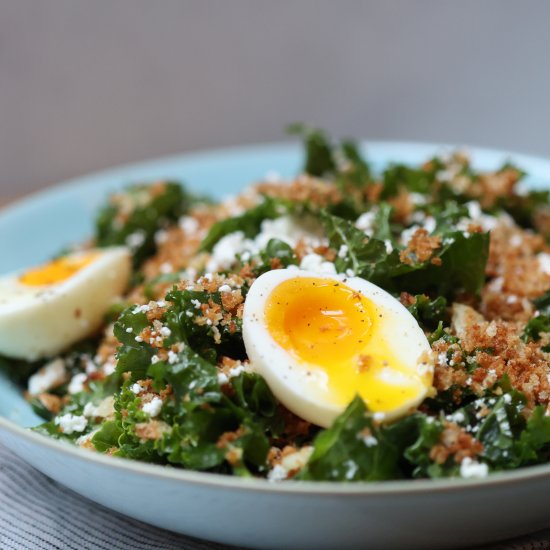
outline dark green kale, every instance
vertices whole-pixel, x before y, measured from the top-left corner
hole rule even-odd
[[[188,210],[191,199],[179,184],[174,182],[165,182],[149,185],[134,185],[119,193],[112,195],[108,204],[101,209],[96,220],[96,244],[101,247],[117,245],[128,245],[133,253],[134,266],[137,267],[156,251],[155,233],[176,220]]]
[[[528,321],[523,330],[521,338],[524,342],[535,341],[539,341],[542,334],[550,333],[550,291],[548,291],[541,296],[532,301],[537,309],[537,314]],[[542,351],[549,352],[550,350],[550,343],[542,347]]]
[[[447,301],[442,295],[432,300],[424,294],[414,296],[414,302],[408,308],[409,311],[424,329],[434,331],[441,325],[447,325],[449,321],[449,314],[447,306]]]
[[[416,440],[418,419],[416,415],[409,416],[394,424],[380,425],[374,421],[361,398],[356,397],[348,407],[335,421],[331,427],[320,432],[314,441],[314,450],[308,462],[297,478],[305,480],[351,481],[370,481],[401,478],[406,476],[408,466],[402,460],[404,450]]]
[[[218,368],[185,346],[168,361],[151,362],[143,378],[152,379],[152,390],[158,394],[165,393],[161,410],[152,421],[151,415],[143,409],[142,397],[133,390],[132,381],[138,376],[135,372],[125,383],[115,399],[116,421],[106,422],[92,440],[97,449],[102,452],[111,451],[116,455],[144,461],[180,465],[188,469],[228,472],[246,476],[265,471],[267,453],[270,447],[269,434],[276,431],[281,423],[276,402],[264,381],[258,375],[242,372],[230,379],[231,392],[223,392],[218,381]]]
[[[437,171],[441,168],[441,164],[432,162],[430,170],[420,167],[414,167],[402,164],[391,164],[383,173],[382,178],[383,186],[381,196],[382,200],[397,196],[402,189],[412,193],[427,194],[431,193],[434,189]]]
[[[334,147],[325,132],[319,129],[310,128],[302,124],[294,124],[288,127],[288,133],[296,135],[303,139],[305,151],[305,156],[304,171],[312,176],[321,177],[335,172],[337,168],[337,163],[334,157]]]
[[[390,291],[402,291],[447,296],[459,289],[475,294],[479,292],[485,280],[485,266],[488,256],[489,234],[477,233],[466,235],[459,231],[450,232],[443,235],[441,247],[435,251],[434,257],[440,259],[440,265],[435,265],[431,260],[409,264],[403,263],[400,258],[400,250],[396,247],[387,247],[385,242],[374,237],[370,238],[348,221],[324,212],[321,218],[332,248],[336,250],[346,247],[346,255],[337,259],[335,263],[338,271],[344,273],[349,269],[357,276],[364,278]]]

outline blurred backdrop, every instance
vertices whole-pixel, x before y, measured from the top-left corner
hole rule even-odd
[[[460,2],[437,0],[300,0],[296,1],[228,0],[0,0],[0,198],[17,196],[79,174],[137,160],[196,149],[285,139],[283,128],[291,121],[304,121],[327,128],[330,132],[366,138],[441,141],[506,148],[550,156],[550,1],[464,0]]]

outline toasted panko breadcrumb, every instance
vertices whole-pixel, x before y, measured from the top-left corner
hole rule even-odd
[[[399,257],[401,262],[408,265],[412,265],[416,263],[423,263],[431,258],[431,262],[435,265],[441,265],[441,259],[437,257],[432,257],[434,251],[441,247],[441,236],[430,236],[427,230],[423,228],[418,228],[413,234],[404,250],[400,251]]]
[[[277,198],[300,202],[306,202],[323,208],[329,205],[339,203],[342,199],[341,191],[333,183],[317,179],[306,175],[302,175],[290,183],[276,183],[268,182],[259,184],[255,187],[256,191],[268,197]]]
[[[483,445],[470,434],[455,423],[451,422],[446,422],[438,443],[430,449],[429,457],[438,464],[444,464],[451,456],[457,464],[461,463],[464,458],[474,458],[483,451]]]

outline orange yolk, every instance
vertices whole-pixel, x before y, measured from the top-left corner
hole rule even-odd
[[[371,410],[385,412],[396,408],[417,396],[424,386],[421,380],[395,356],[390,343],[379,334],[383,323],[391,323],[393,315],[384,312],[369,299],[341,282],[314,278],[298,277],[281,282],[272,292],[266,302],[265,319],[268,330],[276,342],[302,364],[322,369],[328,377],[328,391],[333,402],[339,405],[347,405],[357,393],[363,398]],[[393,324],[397,327],[398,320],[394,319]]]
[[[29,270],[19,277],[19,282],[29,286],[43,286],[56,284],[65,281],[70,278],[82,269],[92,263],[97,256],[97,253],[90,253],[77,256],[63,257],[53,260],[42,266]]]

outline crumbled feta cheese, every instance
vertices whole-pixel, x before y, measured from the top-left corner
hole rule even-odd
[[[130,388],[131,391],[136,395],[137,395],[142,392],[144,388],[138,383],[134,383]]]
[[[133,332],[133,328],[131,327],[127,327],[125,331],[127,333],[131,333]]]
[[[387,254],[391,254],[393,251],[393,247],[392,243],[389,239],[385,239],[384,241],[386,252]]]
[[[69,435],[76,432],[83,432],[86,428],[88,424],[88,420],[83,416],[68,413],[61,416],[56,417],[54,423],[61,428],[61,431],[65,434]]]
[[[139,335],[135,337],[134,340],[139,343],[143,342],[143,338]]]
[[[105,375],[108,376],[114,373],[116,369],[116,363],[111,360],[104,363],[102,368]]]
[[[169,337],[171,334],[171,329],[165,326],[163,326],[160,330],[160,334],[164,337]]]
[[[84,384],[88,378],[87,374],[83,373],[78,373],[72,378],[69,384],[68,389],[68,393],[72,395],[84,391]]]
[[[127,246],[131,249],[134,250],[140,247],[145,241],[145,231],[139,230],[127,236],[125,241]]]
[[[461,411],[457,411],[459,412],[455,412],[451,417],[454,422],[459,423],[463,423],[465,420],[465,416],[463,412]]]
[[[218,372],[217,376],[217,380],[220,385],[223,385],[228,383],[229,382],[229,378],[226,374],[222,372]]]
[[[168,362],[169,364],[173,364],[177,363],[178,359],[178,355],[174,351],[170,350],[168,352]]]
[[[512,235],[509,241],[510,246],[517,248],[521,246],[523,242],[521,235],[516,233],[517,234]]]
[[[348,246],[344,244],[342,244],[339,249],[338,253],[338,257],[341,258],[345,258],[348,252]]]
[[[173,265],[169,262],[165,262],[160,265],[159,269],[162,275],[163,274],[168,274],[173,272],[174,270]]]
[[[29,378],[28,383],[28,390],[31,395],[36,395],[45,392],[62,384],[66,381],[67,375],[64,361],[62,359],[58,358],[45,365],[36,373]]]
[[[154,397],[150,402],[146,403],[142,406],[142,410],[153,418],[159,415],[162,408],[163,402],[159,397]]]
[[[91,402],[87,402],[83,410],[83,415],[87,418],[91,418],[97,416],[97,407]]]
[[[178,221],[178,225],[183,232],[188,235],[194,234],[199,228],[199,222],[194,218],[190,216],[182,216]]]
[[[226,284],[224,284],[218,288],[218,292],[222,293],[227,292],[231,292],[231,290],[232,290],[230,286]]]
[[[151,363],[154,364],[158,363],[160,360],[159,356],[157,355],[153,355],[151,358]]]
[[[167,241],[168,237],[168,233],[165,229],[161,229],[156,232],[154,236],[155,244],[157,245],[161,245],[163,244]]]
[[[274,482],[286,480],[288,474],[287,470],[280,464],[276,464],[270,471],[267,476],[268,481]]]
[[[510,404],[512,402],[512,398],[510,394],[508,393],[507,393],[503,395],[503,399],[506,404]]]
[[[378,443],[377,439],[373,436],[371,435],[369,435],[362,438],[363,442],[366,445],[364,446],[371,447],[376,446]]]
[[[150,307],[148,304],[143,304],[145,305],[138,305],[133,309],[132,313],[136,314],[139,313],[144,313],[149,312],[151,308]]]
[[[550,275],[550,254],[542,252],[537,255],[537,259],[539,264],[539,266],[543,273],[548,274]]]
[[[329,274],[336,274],[336,269],[334,263],[327,261],[321,256],[315,253],[311,253],[304,256],[300,264],[300,269],[314,272],[314,273],[331,275]]]
[[[469,457],[465,457],[462,461],[460,467],[460,476],[464,478],[469,478],[486,477],[488,474],[488,468],[487,464],[478,462],[474,460]]]
[[[355,226],[359,229],[363,231],[367,236],[372,236],[374,229],[374,222],[376,218],[378,212],[378,208],[374,207],[369,211],[362,214],[359,217],[355,222]]]
[[[356,462],[352,460],[348,460],[343,463],[343,464],[346,468],[345,479],[349,480],[353,479],[358,470],[358,466]]]
[[[413,192],[409,194],[409,196],[413,204],[419,206],[427,204],[427,200],[426,196],[420,193]]]
[[[198,299],[192,299],[191,302],[195,309],[200,309],[202,304],[201,303]]]

